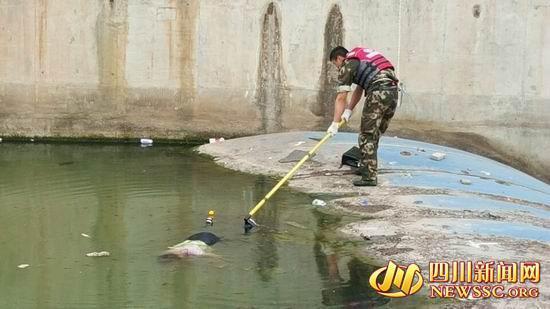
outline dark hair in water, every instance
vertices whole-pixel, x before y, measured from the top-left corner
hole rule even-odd
[[[209,232],[200,232],[195,234],[194,234],[187,238],[187,240],[198,240],[203,242],[209,246],[211,246],[218,242],[221,239],[214,234]]]
[[[349,51],[345,48],[341,46],[336,46],[330,53],[329,60],[332,61],[336,59],[338,55],[339,56],[346,57],[346,55],[348,52]]]

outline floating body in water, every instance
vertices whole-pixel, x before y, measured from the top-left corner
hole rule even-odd
[[[183,258],[189,256],[215,256],[211,251],[211,246],[221,239],[214,234],[209,232],[201,232],[192,235],[184,241],[180,243],[170,247],[160,255],[160,259],[166,259]]]

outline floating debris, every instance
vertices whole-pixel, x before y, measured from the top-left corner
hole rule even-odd
[[[91,238],[91,236],[87,235],[89,234],[81,233],[80,235],[87,238]]]
[[[0,144],[2,142],[2,138],[0,138]]]
[[[210,144],[217,143],[225,141],[226,140],[222,137],[220,138],[210,138],[209,141]]]
[[[291,226],[302,229],[307,229],[307,227],[296,222],[290,221],[286,221],[285,223]]]
[[[411,156],[412,154],[411,152],[407,151],[402,151],[399,153],[403,156]]]
[[[18,268],[23,269],[27,268],[31,265],[29,264],[21,264],[17,266]]]
[[[153,144],[153,140],[151,139],[145,138],[141,138],[140,141],[141,147],[151,147]]]
[[[470,185],[473,183],[469,180],[467,179],[460,179],[460,183],[466,185]]]
[[[102,251],[100,252],[91,252],[86,254],[86,256],[91,257],[99,257],[110,256],[110,253],[107,251]]]
[[[316,199],[312,201],[312,205],[315,206],[325,206],[327,205],[325,201],[318,199]]]
[[[445,153],[439,152],[434,152],[436,153],[432,153],[432,156],[431,154],[430,159],[437,161],[441,161],[441,160],[445,159],[446,155]]]

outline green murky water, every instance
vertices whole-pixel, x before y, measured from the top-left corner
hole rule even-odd
[[[308,196],[284,189],[255,217],[263,226],[250,235],[243,235],[242,217],[274,184],[273,180],[234,172],[218,167],[208,159],[193,154],[191,149],[182,147],[156,147],[143,148],[127,145],[76,145],[0,144],[0,308],[70,308],[83,307],[108,308],[167,308],[258,307],[314,308],[328,306],[351,306],[359,308],[385,304],[389,300],[378,296],[368,286],[368,277],[374,269],[353,256],[351,248],[334,237],[334,229],[340,218],[320,212],[312,207]],[[181,242],[189,235],[206,229],[224,238],[212,248],[220,258],[208,257],[189,258],[162,264],[156,257],[168,246]],[[211,228],[204,228],[204,220],[209,209],[217,211],[215,225]],[[108,257],[86,257],[85,253],[105,250],[112,254]],[[22,270],[16,266],[26,263],[31,266]],[[88,234],[91,238],[82,237],[81,233]]]

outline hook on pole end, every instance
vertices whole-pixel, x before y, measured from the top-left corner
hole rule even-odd
[[[244,218],[244,227],[245,233],[248,233],[250,230],[258,225],[250,216],[246,218]]]

